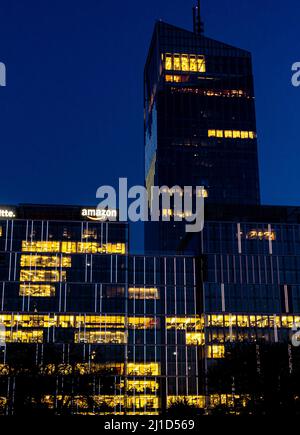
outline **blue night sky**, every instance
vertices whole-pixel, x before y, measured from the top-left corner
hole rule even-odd
[[[0,203],[18,203],[22,202],[41,203],[96,204],[95,193],[98,186],[105,184],[116,185],[119,177],[128,177],[130,184],[143,184],[143,67],[155,19],[160,19],[183,28],[191,29],[193,0],[108,1],[96,0],[0,0],[0,61],[5,63],[7,68],[7,88],[0,88],[1,168]],[[266,204],[299,204],[299,111],[300,89],[291,86],[291,64],[300,60],[299,39],[300,5],[299,0],[276,1],[272,0],[202,0],[206,35],[249,50],[253,53],[257,112],[262,200]],[[134,228],[133,248],[139,250],[141,230]]]

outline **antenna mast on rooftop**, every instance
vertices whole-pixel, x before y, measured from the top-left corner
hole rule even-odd
[[[199,35],[203,34],[204,30],[204,26],[202,21],[201,18],[201,0],[198,0],[197,5],[193,7],[193,29],[195,34]]]

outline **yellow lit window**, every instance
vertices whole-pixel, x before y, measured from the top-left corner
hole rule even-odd
[[[249,137],[249,132],[247,131],[241,131],[241,138],[244,139],[248,139]]]
[[[20,263],[21,267],[71,267],[71,257],[69,256],[60,257],[58,256],[50,256],[30,255],[21,255],[21,259]]]
[[[3,229],[1,225],[0,227],[0,237],[2,237],[3,233]]]
[[[233,138],[240,138],[241,136],[241,131],[235,131],[237,130],[233,131]]]
[[[189,60],[188,55],[184,54],[181,55],[182,71],[189,71]]]
[[[225,138],[232,138],[233,136],[233,132],[230,130],[225,130],[224,135]]]
[[[168,217],[173,215],[173,211],[170,209],[162,209],[162,216],[164,217]]]
[[[175,54],[173,58],[174,66],[174,70],[179,70],[180,72],[181,68],[180,56],[179,54]]]
[[[204,408],[206,403],[205,402],[205,396],[168,396],[167,401],[168,407],[174,404],[180,403],[181,402],[189,404],[187,405],[195,406],[199,408]]]
[[[109,243],[105,245],[104,246],[105,252],[109,254],[125,254],[126,252],[126,245],[123,243],[119,243],[111,244],[113,243]]]
[[[170,70],[174,69],[172,67],[172,55],[170,54],[166,54],[165,59],[165,68],[166,70]]]
[[[252,230],[247,233],[246,238],[250,240],[256,239],[261,240],[272,240],[272,241],[276,240],[276,234],[274,231],[256,230]]]
[[[175,83],[179,83],[183,81],[183,77],[182,77],[178,75],[174,75],[173,78],[173,79]]]
[[[205,189],[198,189],[197,192],[197,196],[200,197],[207,198],[208,196],[208,191]]]
[[[206,67],[205,58],[203,55],[199,55],[191,54],[192,55],[184,54],[166,54],[165,59],[164,66],[167,71],[173,70],[187,72],[199,72],[203,73],[206,72]]]
[[[204,56],[198,56],[197,59],[197,71],[200,72],[204,72],[202,73],[206,72],[206,65]]]
[[[150,317],[129,317],[128,320],[128,324],[129,328],[138,329],[151,329],[157,326],[157,322],[154,318]]]
[[[66,271],[48,270],[28,270],[24,269],[20,271],[20,281],[39,282],[65,282],[66,280]]]
[[[78,248],[78,252],[81,253],[96,253],[102,248],[100,248],[100,244],[96,242],[79,242],[77,246]]]
[[[75,343],[97,343],[102,344],[100,343],[111,344],[126,344],[126,336],[124,332],[114,331],[87,331],[85,332],[76,332],[74,340]]]
[[[173,82],[174,80],[173,81],[173,76],[171,75],[166,75],[165,77],[165,81],[168,82]]]
[[[127,365],[127,369],[128,375],[137,376],[156,376],[160,375],[160,367],[158,363],[150,362],[152,363],[135,363],[129,362]]]
[[[196,56],[194,55],[190,55],[190,71],[195,72],[197,71],[197,63]]]
[[[25,252],[60,252],[60,242],[55,241],[54,243],[53,241],[47,242],[38,241],[34,242],[30,242],[22,241],[22,251]]]
[[[126,254],[126,247],[125,243],[109,243],[101,245],[100,243],[94,242],[79,242],[65,241],[61,242],[57,241],[45,242],[30,242],[22,241],[22,252],[60,252],[69,254],[72,253],[101,253],[122,254]],[[68,267],[67,265],[62,267]]]
[[[159,398],[156,396],[142,395],[138,395],[136,396],[128,396],[127,399],[127,407],[129,408],[145,410],[150,409],[159,409]]]
[[[159,299],[159,290],[156,288],[140,288],[130,287],[128,290],[128,295],[129,299]]]
[[[173,328],[181,330],[194,331],[198,331],[202,329],[202,325],[201,320],[199,317],[191,317],[193,318],[187,317],[170,317],[166,318],[166,323],[167,329],[173,329]]]
[[[187,332],[186,335],[186,344],[189,345],[202,345],[204,342],[204,333],[199,333]]]
[[[19,295],[21,296],[42,297],[50,297],[55,296],[55,287],[50,285],[36,285],[30,284],[28,285],[20,285],[20,290]]]
[[[222,345],[208,345],[206,351],[207,349],[207,358],[212,358],[217,359],[226,357],[225,356],[225,347]]]
[[[211,326],[223,327],[223,315],[209,315],[208,318],[208,325]]]
[[[75,325],[77,328],[81,327],[90,328],[100,327],[104,329],[109,329],[110,328],[117,329],[115,328],[121,329],[125,327],[125,316],[116,316],[110,315],[104,316],[106,315],[100,316],[79,315],[75,317]],[[68,315],[64,317],[68,320]]]
[[[136,393],[143,393],[148,391],[155,393],[159,388],[159,383],[153,380],[128,380],[127,383],[127,391],[133,391]],[[124,381],[122,381],[120,385],[121,388],[124,388]]]
[[[28,331],[24,331],[18,330],[20,331],[5,331],[6,337],[6,342],[12,342],[33,343],[42,343],[43,341],[43,331],[39,330],[33,331],[35,330]]]
[[[227,130],[208,130],[208,137],[221,137],[230,138],[253,139],[257,136],[254,132],[233,130],[235,131]]]
[[[83,231],[82,238],[85,239],[95,239],[96,241],[97,237],[97,233],[96,229],[92,229],[88,228],[89,229],[84,229]]]

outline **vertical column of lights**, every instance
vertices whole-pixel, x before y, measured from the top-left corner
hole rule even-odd
[[[187,304],[186,285],[186,259],[184,256],[183,261],[183,275],[184,295],[184,315],[187,316]],[[185,366],[186,386],[185,388],[186,392],[187,397],[189,394],[189,386],[188,367],[188,354],[187,343],[185,343]]]
[[[147,343],[146,332],[146,328],[144,329],[143,346],[143,350],[144,364],[146,364],[147,360]],[[144,255],[143,260],[143,285],[145,289],[146,283],[146,258]],[[144,297],[143,303],[144,321],[145,324],[146,306],[146,301]],[[144,412],[148,411],[147,410],[147,402],[145,399],[144,406]],[[143,379],[145,384],[143,385],[147,385],[146,384],[147,379],[144,373],[144,377]],[[145,395],[145,388],[144,390],[144,397]]]
[[[195,323],[194,330],[197,335],[197,331],[198,327],[197,326],[197,322],[199,317],[197,313],[197,306],[196,287],[196,265],[195,258],[192,259],[193,273],[193,279],[194,299],[194,305],[195,319]],[[199,392],[199,381],[198,376],[199,378],[198,363],[198,341],[196,341],[195,351],[196,369],[196,394],[198,398]]]
[[[128,284],[128,255],[126,255],[125,260],[125,295],[124,293],[125,299],[125,347],[124,352],[125,350],[124,373],[124,391],[123,395],[124,399],[124,414],[126,415],[128,407],[128,345],[129,337],[128,306],[128,302],[129,304],[128,297],[129,297],[128,292],[129,285]],[[122,394],[121,389],[120,387],[120,395]],[[108,234],[106,234],[107,238]],[[117,268],[117,263],[116,266]]]
[[[157,295],[154,294],[154,316],[155,320],[154,339],[154,361],[156,365],[157,363],[157,307],[156,305]],[[154,287],[155,289],[157,284],[156,281],[156,257],[153,257],[153,281]],[[159,378],[155,376],[154,381],[156,386],[155,391],[155,401],[158,401],[158,393],[159,393],[158,389],[160,388],[160,384],[158,384],[158,380]],[[161,408],[161,403],[159,405]]]
[[[165,298],[164,302],[164,311],[165,331],[165,347],[164,345],[165,351],[165,358],[164,363],[165,367],[164,367],[165,387],[165,397],[168,397],[168,338],[166,321],[167,317],[167,276],[166,261],[166,257],[163,257],[164,263],[164,294]]]
[[[175,386],[176,396],[178,396],[179,383],[178,364],[178,353],[179,355],[178,348],[178,328],[176,328],[175,331]],[[174,309],[175,318],[177,318],[177,290],[176,269],[176,257],[174,257],[173,262],[173,266],[174,286],[174,305],[175,311]]]

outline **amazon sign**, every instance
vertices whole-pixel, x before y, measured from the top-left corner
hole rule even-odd
[[[92,221],[97,221],[116,220],[118,215],[117,210],[113,209],[108,209],[88,208],[84,208],[82,209],[81,210],[81,217]]]

